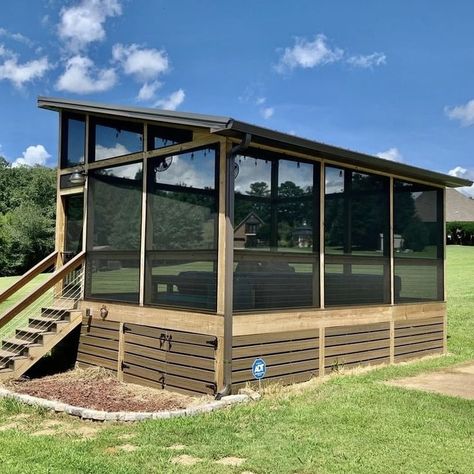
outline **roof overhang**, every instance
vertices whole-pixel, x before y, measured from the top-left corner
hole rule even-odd
[[[242,139],[248,132],[252,137],[252,143],[276,147],[280,149],[283,154],[287,151],[315,155],[321,158],[330,160],[341,165],[348,165],[418,180],[449,187],[472,186],[472,181],[441,173],[432,171],[366,154],[345,149],[303,138],[243,122],[227,117],[155,109],[106,104],[48,97],[38,97],[38,107],[56,111],[67,110],[65,111],[111,116],[171,124],[206,128],[212,133],[233,138]]]

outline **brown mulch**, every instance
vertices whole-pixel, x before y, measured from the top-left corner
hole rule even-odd
[[[112,412],[119,411],[144,412],[152,412],[166,410],[183,409],[203,401],[196,398],[162,390],[157,390],[132,384],[119,382],[113,374],[104,369],[92,368],[90,369],[77,369],[61,374],[36,379],[15,381],[8,384],[8,388],[16,392],[46,399],[60,401],[75,406]]]

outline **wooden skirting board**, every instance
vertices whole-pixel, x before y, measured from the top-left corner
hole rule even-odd
[[[343,367],[399,362],[427,355],[446,353],[446,303],[427,303],[392,306],[367,307],[234,315],[234,327],[232,361],[232,380],[234,392],[248,383],[255,383],[251,369],[254,359],[262,357],[268,365],[264,385],[271,382],[288,383],[301,382]],[[186,393],[203,394],[214,394],[223,388],[223,316],[105,303],[108,313],[105,320],[99,318],[101,303],[84,301],[81,308],[89,310],[89,317],[84,317],[78,355],[78,363],[84,367],[98,365],[114,371],[120,379],[129,382]]]

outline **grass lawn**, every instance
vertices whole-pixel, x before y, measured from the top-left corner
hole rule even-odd
[[[166,473],[170,472],[203,473],[288,473],[472,473],[474,464],[474,402],[451,397],[387,386],[382,381],[436,369],[474,358],[474,247],[449,247],[448,251],[449,347],[451,355],[409,364],[382,368],[357,374],[333,376],[323,383],[315,381],[294,390],[275,390],[266,394],[260,402],[194,418],[144,422],[131,425],[104,425],[87,423],[40,411],[6,400],[0,402],[0,468],[2,473],[32,472],[39,473],[85,472],[90,473]],[[193,467],[173,464],[170,459],[183,454],[200,459]],[[246,460],[240,467],[229,467],[214,462],[227,456],[235,456]],[[80,432],[92,428],[96,431],[91,439],[83,436]],[[56,428],[43,430],[55,422],[61,422]],[[180,449],[168,449],[174,445],[181,445]]]

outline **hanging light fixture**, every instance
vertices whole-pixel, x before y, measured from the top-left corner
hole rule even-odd
[[[75,185],[84,185],[86,179],[84,171],[80,169],[75,169],[69,178],[69,180],[70,184]]]

